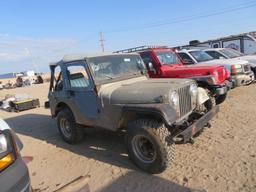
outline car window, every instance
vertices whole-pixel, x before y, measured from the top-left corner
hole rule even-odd
[[[194,58],[197,62],[203,62],[212,60],[215,59],[206,53],[206,52],[200,50],[198,51],[191,51],[189,52]]]
[[[145,64],[152,63],[153,63],[152,60],[151,55],[148,51],[147,53],[140,53],[141,56]]]
[[[177,57],[176,53],[172,52],[156,52],[157,57],[161,64],[163,65],[167,65],[178,64],[180,62],[178,56]]]
[[[204,51],[215,59],[226,58],[228,58],[224,55],[223,55],[217,51]]]
[[[233,49],[223,49],[219,51],[224,54],[229,58],[234,58],[238,57],[243,56],[242,54],[237,51]]]
[[[67,74],[70,84],[71,88],[89,88],[90,86],[90,84],[89,77],[85,68],[81,65],[72,65],[67,67]]]
[[[183,60],[184,64],[193,64],[194,62],[190,57],[188,54],[184,53],[178,53],[182,60]]]

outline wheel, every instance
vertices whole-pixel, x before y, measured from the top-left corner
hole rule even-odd
[[[227,93],[225,93],[225,94],[217,96],[216,99],[216,104],[218,105],[224,102],[227,96]]]
[[[174,154],[175,150],[174,143],[168,130],[163,124],[158,122],[154,120],[144,119],[139,119],[129,124],[127,130],[127,144],[128,154],[133,163],[143,170],[150,173],[155,174],[162,172],[170,165],[174,158]]]
[[[66,108],[64,108],[58,113],[57,117],[57,121],[58,129],[63,140],[70,144],[77,143],[83,139],[84,134],[82,129],[75,121],[73,114],[70,109]]]
[[[214,97],[209,94],[209,99],[204,103],[205,107],[207,110],[208,111],[209,111],[215,107],[216,105],[216,101],[215,97]]]

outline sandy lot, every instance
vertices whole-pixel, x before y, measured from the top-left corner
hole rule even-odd
[[[90,129],[86,130],[86,136],[84,141],[77,145],[69,145],[63,142],[58,134],[55,120],[51,120],[49,110],[43,108],[43,107],[18,113],[11,113],[0,111],[0,117],[6,120],[9,124],[18,134],[23,142],[25,147],[22,151],[22,156],[33,156],[33,161],[28,164],[33,188],[39,191],[53,191],[71,181],[81,175],[90,175],[91,177],[89,184],[91,191],[105,192],[135,191],[184,192],[198,190],[204,190],[208,192],[237,191],[251,192],[256,191],[256,99],[256,88],[254,84],[246,87],[237,88],[231,91],[226,102],[221,106],[221,110],[218,116],[212,122],[212,128],[206,130],[196,139],[194,144],[181,144],[176,146],[177,153],[173,166],[163,173],[158,175],[149,175],[142,172],[133,165],[129,160],[126,151],[122,135],[101,130]],[[4,90],[0,91],[0,97],[6,94],[21,93],[29,93],[36,97],[40,98],[42,105],[47,98],[48,84],[44,84],[25,88],[19,88],[12,90]]]

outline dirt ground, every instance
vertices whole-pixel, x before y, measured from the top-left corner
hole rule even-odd
[[[225,103],[221,105],[220,113],[212,122],[212,128],[208,128],[196,139],[194,144],[181,144],[176,146],[176,155],[175,160],[171,167],[163,173],[158,175],[151,175],[143,173],[132,164],[128,158],[122,135],[101,130],[90,129],[86,130],[86,137],[82,143],[75,145],[69,145],[62,141],[57,130],[56,122],[50,118],[50,114],[49,109],[39,108],[18,113],[12,113],[0,111],[0,117],[6,120],[11,127],[17,132],[24,144],[24,148],[22,151],[22,156],[33,156],[33,161],[28,164],[33,188],[39,191],[53,191],[71,181],[81,175],[90,175],[89,187],[91,191],[104,192],[119,192],[123,191],[130,192],[139,191],[178,192],[198,191],[217,192],[227,191],[234,192],[238,191],[249,192],[256,191],[256,96],[256,84],[245,87],[236,88],[231,91]],[[6,94],[21,93],[29,93],[39,98],[42,105],[47,98],[48,84],[44,84],[23,88],[19,88],[11,90],[4,90],[0,91],[0,98]]]

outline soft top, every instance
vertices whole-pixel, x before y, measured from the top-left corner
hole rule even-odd
[[[83,60],[87,58],[99,57],[106,56],[125,55],[140,55],[137,53],[97,53],[95,54],[75,54],[65,55],[62,60],[58,61],[59,62],[54,62],[50,63],[51,66],[55,66],[62,63],[66,63],[70,62],[75,61]]]

